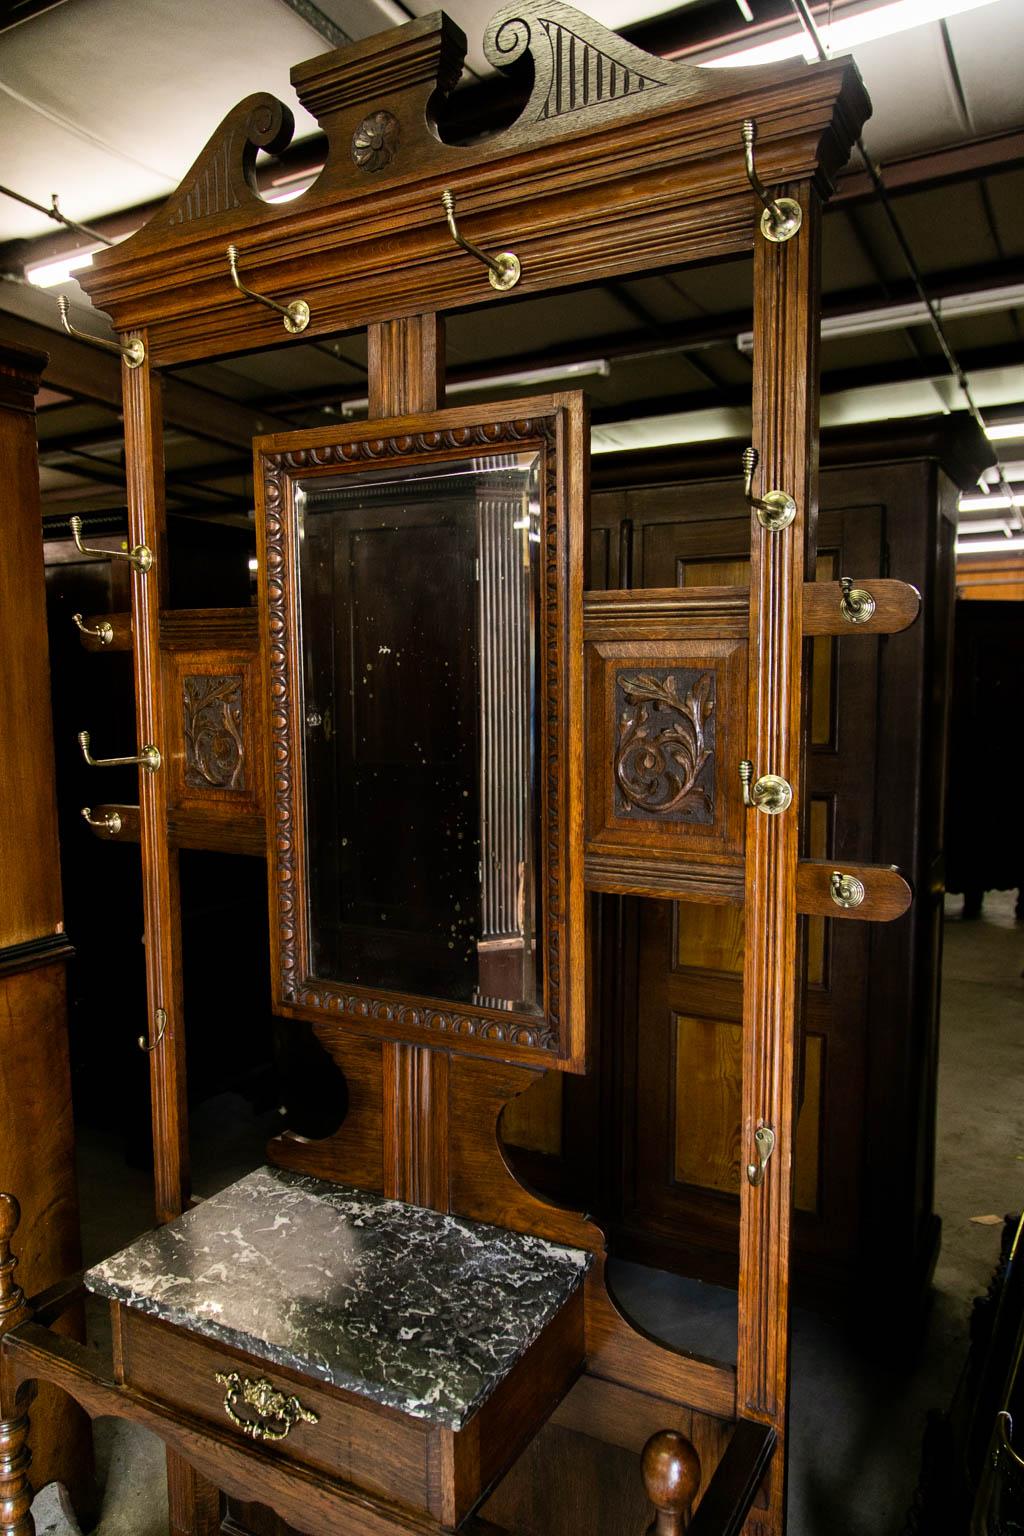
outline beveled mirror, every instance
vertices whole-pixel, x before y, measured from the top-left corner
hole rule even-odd
[[[581,618],[584,535],[584,411],[580,395],[566,395],[257,440],[262,621],[267,656],[271,802],[268,830],[277,1005],[283,1013],[347,1019],[360,1030],[401,1039],[459,1034],[467,1047],[579,1068],[584,1056],[581,831]]]

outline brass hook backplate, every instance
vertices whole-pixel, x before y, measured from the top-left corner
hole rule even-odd
[[[304,331],[310,323],[311,313],[308,303],[302,299],[296,299],[284,305],[264,295],[258,294],[243,283],[238,271],[238,247],[232,244],[227,247],[227,255],[231,279],[237,291],[251,300],[280,314],[285,328],[291,334],[298,334]]]
[[[761,1125],[754,1131],[754,1139],[757,1162],[747,1165],[746,1172],[749,1183],[756,1188],[763,1183],[767,1164],[775,1148],[776,1138],[773,1129],[767,1125]]]
[[[162,757],[158,748],[151,744],[143,745],[138,755],[99,760],[92,758],[90,751],[90,732],[83,731],[78,734],[78,740],[85,762],[91,767],[130,766],[134,765],[141,766],[149,772],[155,772],[161,767]]]
[[[784,777],[773,774],[763,775],[753,783],[753,764],[748,760],[741,760],[739,767],[743,804],[769,815],[780,814],[789,808],[793,799],[792,787]]]
[[[84,545],[82,541],[82,522],[80,517],[72,516],[69,521],[71,532],[77,549],[84,555],[91,558],[104,560],[119,559],[127,560],[140,574],[145,574],[153,567],[153,555],[148,546],[141,544],[134,547],[129,551],[101,549]],[[75,620],[81,630],[80,616],[76,616]]]
[[[134,369],[140,366],[145,360],[146,353],[144,343],[136,338],[124,343],[115,343],[78,330],[72,323],[69,316],[69,301],[63,294],[56,299],[62,326],[67,334],[86,344],[102,350],[120,355],[127,366]]]
[[[754,147],[757,130],[755,120],[745,119],[741,125],[741,140],[743,144],[746,173],[751,186],[764,206],[760,221],[761,234],[772,243],[784,243],[798,233],[802,224],[802,208],[796,200],[788,197],[772,198],[757,174],[754,156]]]
[[[859,878],[834,869],[830,877],[830,892],[833,903],[846,910],[855,908],[862,904],[865,898],[865,887]]]
[[[92,808],[87,806],[82,808],[81,814],[87,825],[95,830],[104,832],[111,837],[117,837],[122,829],[122,818],[116,810],[108,810],[100,817],[93,817]]]
[[[442,192],[442,203],[451,237],[457,245],[483,263],[488,269],[489,282],[494,289],[500,292],[508,291],[518,283],[521,275],[521,265],[517,256],[511,251],[503,251],[493,257],[468,240],[460,231],[456,219],[454,194],[449,188]]]
[[[73,613],[72,620],[82,635],[97,639],[102,646],[112,644],[114,637],[114,630],[112,624],[106,620],[102,620],[96,627],[90,627],[85,624],[81,613]]]
[[[854,587],[852,578],[842,577],[840,581],[841,590],[840,609],[843,619],[854,625],[866,623],[873,615],[877,606],[874,597],[868,590]]]
[[[788,493],[775,489],[770,490],[761,497],[755,497],[752,490],[754,473],[759,460],[758,451],[751,446],[744,450],[742,461],[744,481],[744,493],[761,526],[769,531],[776,532],[790,526],[795,519],[797,511],[796,502]]]
[[[154,1021],[157,1026],[157,1034],[152,1043],[148,1043],[146,1037],[142,1035],[136,1038],[139,1049],[148,1054],[154,1052],[162,1042],[166,1031],[167,1021],[167,1012],[162,1008],[157,1008],[154,1013]]]

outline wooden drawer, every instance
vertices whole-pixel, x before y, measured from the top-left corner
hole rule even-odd
[[[265,1381],[318,1416],[317,1424],[299,1421],[281,1441],[258,1441],[267,1456],[307,1466],[391,1505],[401,1505],[450,1529],[465,1518],[514,1461],[575,1380],[584,1362],[582,1286],[464,1426],[459,1431],[416,1418],[215,1342],[111,1301],[117,1379],[152,1398],[244,1437],[225,1410],[226,1386],[216,1379],[218,1373]]]
[[[261,1443],[268,1455],[298,1462],[393,1502],[432,1512],[428,1471],[431,1425],[247,1355],[112,1302],[116,1359],[125,1384],[243,1436],[229,1418],[224,1407],[226,1388],[216,1380],[217,1373],[263,1378],[319,1416],[318,1424],[297,1423],[284,1440]]]

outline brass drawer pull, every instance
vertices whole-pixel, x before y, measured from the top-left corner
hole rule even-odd
[[[253,1380],[247,1377],[243,1378],[236,1372],[228,1374],[217,1372],[214,1380],[227,1388],[224,1400],[224,1410],[231,1421],[253,1440],[274,1442],[284,1440],[299,1421],[314,1425],[319,1422],[319,1414],[304,1407],[294,1395],[287,1397],[264,1378]],[[256,1418],[242,1418],[235,1408],[239,1397],[244,1405],[254,1411]]]

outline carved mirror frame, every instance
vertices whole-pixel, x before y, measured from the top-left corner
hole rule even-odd
[[[268,800],[267,834],[274,1008],[286,1017],[344,1020],[358,1033],[416,1042],[458,1035],[459,1047],[506,1060],[513,1056],[572,1071],[585,1070],[586,1046],[584,900],[581,848],[583,817],[583,736],[582,621],[586,508],[587,416],[582,394],[570,393],[257,438],[254,443],[260,582],[260,617],[265,642]],[[539,838],[541,909],[538,933],[544,956],[542,1007],[535,1013],[447,1001],[388,989],[324,979],[313,970],[304,788],[305,745],[296,485],[353,472],[476,458],[525,448],[539,452],[541,562],[539,572]]]

